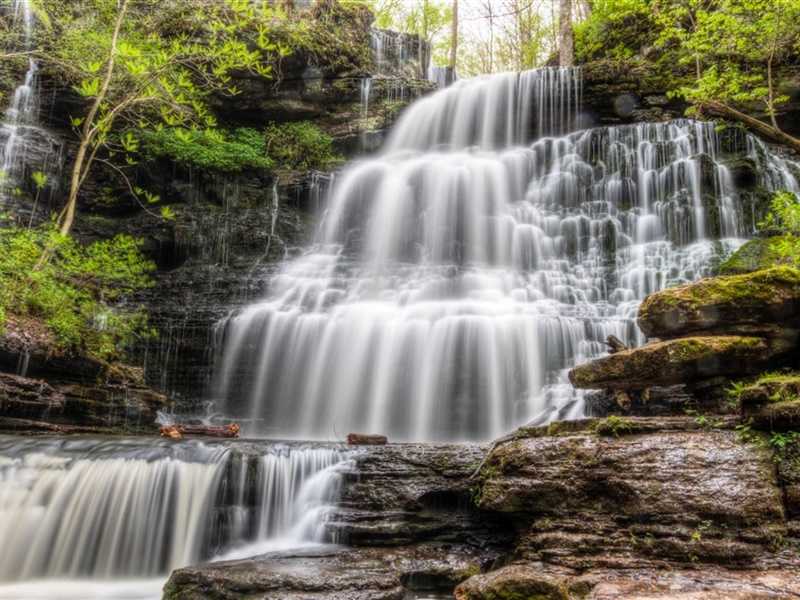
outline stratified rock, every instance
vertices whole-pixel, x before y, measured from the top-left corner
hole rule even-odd
[[[291,553],[279,553],[243,560],[213,563],[197,567],[188,567],[174,571],[165,587],[164,600],[330,600],[404,600],[410,591],[431,592],[449,592],[459,583],[480,570],[480,563],[474,552],[464,547],[433,543],[408,547],[348,549],[340,547],[326,547]]]
[[[115,380],[112,376],[105,380],[98,380],[93,383],[67,383],[51,382],[0,372],[0,430],[19,433],[156,433],[157,412],[166,408],[169,402],[165,396],[139,383]]]
[[[755,327],[778,324],[785,328],[797,325],[800,318],[800,271],[787,267],[777,267],[770,269],[736,276],[707,278],[694,283],[664,290],[647,297],[639,309],[638,324],[647,337],[671,338],[702,331],[718,331],[735,332],[737,328],[744,326]]]
[[[462,543],[466,540],[474,540],[484,549],[487,559],[497,556],[497,548],[506,544],[510,534],[510,528],[496,516],[479,511],[472,501],[473,481],[469,478],[477,469],[487,448],[476,444],[441,445],[427,444],[392,444],[385,446],[364,447],[356,451],[351,469],[343,473],[345,481],[335,514],[327,525],[333,539],[355,546],[396,546],[436,539]]]
[[[512,515],[519,532],[515,557],[583,570],[601,568],[642,568],[662,559],[682,563],[708,562],[742,566],[752,565],[767,552],[775,536],[785,535],[783,495],[769,450],[760,445],[743,443],[731,429],[703,429],[693,418],[621,419],[604,437],[594,432],[598,423],[584,422],[555,435],[548,435],[551,429],[521,430],[518,438],[494,447],[481,471],[477,503],[483,509]]]
[[[549,600],[656,600],[775,600],[796,597],[800,591],[800,577],[789,570],[765,570],[735,571],[717,568],[632,570],[626,571],[600,570],[579,575],[566,573],[545,565],[535,564],[513,565],[487,574],[474,576],[456,589],[456,600],[498,600],[502,599]]]
[[[757,337],[729,336],[698,336],[654,343],[610,355],[578,366],[571,370],[569,376],[572,385],[580,388],[642,389],[654,386],[668,386],[721,376],[739,376],[757,373],[771,359],[788,351],[783,344]]]

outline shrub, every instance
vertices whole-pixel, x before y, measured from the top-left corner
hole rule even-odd
[[[219,129],[201,129],[166,128],[156,131],[148,131],[143,134],[144,152],[151,157],[163,157],[187,166],[224,172],[239,172],[248,168],[271,168],[272,162],[267,155],[264,135],[253,129],[241,128],[230,131]]]
[[[307,121],[278,124],[271,123],[265,131],[265,136],[267,152],[274,162],[282,168],[292,170],[325,169],[342,160],[333,150],[333,139],[312,123]]]
[[[774,194],[770,206],[770,211],[765,218],[759,225],[761,229],[778,231],[784,235],[776,239],[773,245],[774,251],[782,262],[796,266],[800,266],[800,200],[793,192],[782,191]]]
[[[576,58],[581,62],[603,58],[621,60],[630,58],[637,54],[642,47],[653,44],[655,38],[654,33],[655,27],[652,21],[652,9],[645,0],[599,0],[593,4],[590,17],[574,26]]]
[[[0,327],[8,316],[15,315],[41,319],[53,335],[59,349],[70,351],[79,350],[103,359],[119,358],[125,347],[138,336],[149,335],[145,314],[136,307],[122,309],[122,305],[134,291],[153,285],[149,275],[155,267],[140,252],[141,242],[124,235],[83,246],[69,236],[60,235],[54,227],[49,225],[38,229],[11,228],[0,230]],[[39,266],[40,257],[46,249],[50,259]]]

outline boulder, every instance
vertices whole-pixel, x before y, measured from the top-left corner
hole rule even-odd
[[[792,373],[770,373],[747,385],[738,392],[738,396],[742,415],[746,419],[750,419],[755,427],[772,431],[786,431],[800,428],[800,375]]]
[[[584,571],[599,568],[642,568],[664,559],[677,564],[715,563],[744,568],[768,554],[776,536],[787,535],[783,491],[777,478],[771,453],[764,445],[744,443],[728,421],[702,426],[694,419],[687,417],[622,419],[604,435],[598,434],[604,421],[586,421],[553,435],[550,428],[519,431],[516,438],[493,448],[480,472],[476,501],[481,509],[510,515],[520,533],[513,556],[524,560]]]
[[[601,388],[635,390],[658,386],[667,386],[708,379],[719,376],[738,376],[758,373],[769,360],[789,351],[786,345],[765,338],[745,336],[698,336],[653,343],[616,353],[578,366],[569,372],[570,383],[579,388]]]
[[[697,332],[724,331],[731,332],[743,326],[754,328],[773,326],[777,324],[784,328],[795,326],[800,322],[800,271],[787,267],[777,267],[752,273],[723,277],[707,278],[694,283],[664,290],[647,297],[639,308],[638,324],[647,337],[672,338]]]

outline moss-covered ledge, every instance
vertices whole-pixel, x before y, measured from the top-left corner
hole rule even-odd
[[[779,253],[779,246],[785,236],[770,236],[772,237],[757,238],[750,240],[743,245],[719,266],[719,275],[735,275],[744,274],[766,269],[785,264],[787,260]]]
[[[639,309],[638,324],[647,337],[673,338],[699,331],[732,330],[741,325],[762,325],[779,324],[785,327],[800,322],[800,271],[789,267],[781,266],[746,274],[709,278],[690,284],[664,290],[647,297]]]
[[[772,359],[786,351],[782,343],[774,343],[764,338],[748,336],[697,336],[648,344],[644,346],[623,351],[577,366],[569,374],[570,381],[576,387],[586,389],[618,389],[633,390],[699,381],[716,377],[758,373]]]

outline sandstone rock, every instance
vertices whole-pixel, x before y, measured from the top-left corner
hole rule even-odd
[[[739,376],[758,373],[770,359],[789,351],[783,344],[756,337],[728,336],[699,336],[665,341],[615,353],[576,367],[569,373],[570,383],[579,388],[645,389],[654,386],[668,386],[721,376]]]
[[[735,331],[738,326],[759,326],[779,323],[783,328],[798,324],[800,317],[800,271],[786,267],[776,267],[748,274],[703,279],[698,282],[664,290],[647,297],[640,307],[638,319],[639,326],[646,335],[667,338],[672,338],[700,331]]]
[[[788,374],[768,374],[761,377],[756,381],[744,387],[738,395],[742,416],[751,420],[754,426],[771,431],[783,431],[800,428],[800,375],[790,373]]]

